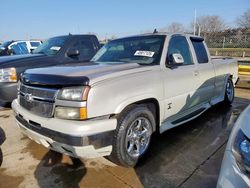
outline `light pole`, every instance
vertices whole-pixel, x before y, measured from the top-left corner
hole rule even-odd
[[[195,23],[198,25],[198,36],[200,36],[201,32],[201,25],[200,27],[199,23]]]
[[[193,32],[194,36],[196,33],[196,9],[194,9],[194,19]]]

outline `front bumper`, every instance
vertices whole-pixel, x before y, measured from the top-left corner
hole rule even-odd
[[[65,120],[53,118],[44,118],[33,114],[20,106],[16,99],[12,103],[12,109],[14,110],[17,124],[21,131],[33,140],[42,145],[53,150],[75,157],[86,158],[93,158],[97,157],[110,155],[112,150],[113,132],[116,128],[117,120],[115,119],[88,120],[84,121],[77,121]]]
[[[235,159],[231,151],[226,150],[224,156],[220,172],[219,178],[217,184],[217,188],[246,188],[250,187],[250,179],[241,171],[236,163]]]
[[[0,83],[0,101],[5,102],[11,102],[15,99],[17,98],[17,83]]]

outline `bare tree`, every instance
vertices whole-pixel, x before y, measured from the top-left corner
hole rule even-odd
[[[241,15],[241,16],[237,18],[237,23],[239,27],[244,28],[250,28],[250,9],[247,10],[247,11],[242,14],[244,15]]]
[[[227,27],[223,19],[218,16],[211,16],[207,15],[209,16],[201,16],[197,18],[197,28],[200,28],[200,30],[202,33],[206,33],[217,32],[227,29]]]
[[[175,32],[184,32],[185,28],[183,24],[176,22],[172,22],[172,23],[167,26],[167,27],[160,29],[160,31]]]

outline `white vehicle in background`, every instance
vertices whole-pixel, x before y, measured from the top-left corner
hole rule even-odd
[[[38,40],[25,40],[21,41],[10,41],[4,42],[4,43],[0,45],[0,56],[15,55],[27,54],[30,53],[39,46],[42,42]]]
[[[37,40],[31,40],[29,41],[17,41],[12,43],[9,47],[9,49],[13,49],[17,47],[20,48],[22,47],[27,49],[28,53],[30,53],[35,49],[41,44],[42,44],[42,42]]]
[[[250,104],[242,113],[235,124],[228,142],[224,156],[221,168],[219,179],[217,184],[217,188],[245,188],[250,187]]]

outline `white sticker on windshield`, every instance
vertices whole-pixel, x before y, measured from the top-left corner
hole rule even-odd
[[[61,47],[56,46],[52,46],[50,49],[52,50],[59,51]]]
[[[141,51],[137,50],[134,55],[137,56],[151,57],[154,57],[152,56],[156,53],[155,52],[149,51]]]

